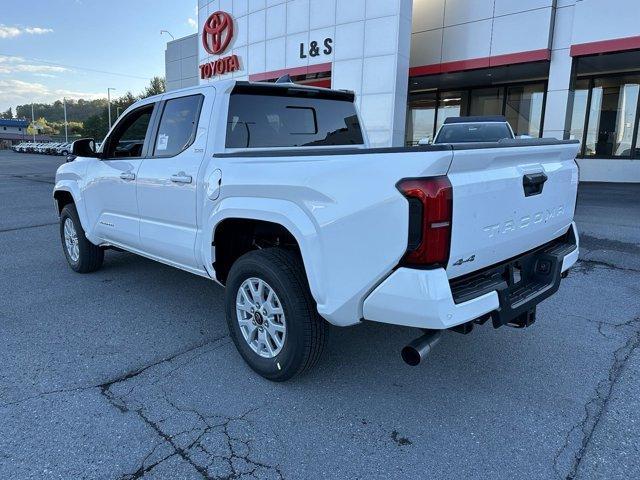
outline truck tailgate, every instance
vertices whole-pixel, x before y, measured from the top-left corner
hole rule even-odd
[[[575,159],[578,149],[578,143],[541,140],[517,143],[512,141],[481,148],[477,145],[454,147],[454,155],[448,174],[449,179],[453,187],[453,211],[450,255],[447,271],[448,278],[455,278],[500,262],[542,245],[566,233],[573,220],[578,181],[578,171]]]

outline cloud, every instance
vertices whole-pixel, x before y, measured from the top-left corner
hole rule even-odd
[[[28,27],[8,26],[0,23],[0,39],[13,38],[24,34],[35,35],[39,35],[53,32],[53,29],[48,28],[36,27]]]
[[[43,74],[61,73],[71,71],[67,68],[53,65],[27,63],[25,59],[18,57],[0,56],[0,74],[24,73]]]
[[[197,19],[199,14],[199,8],[197,2],[194,7],[194,17],[191,17],[187,19],[187,21],[188,25],[194,29],[197,29],[198,27]]]
[[[19,28],[2,25],[0,23],[0,39],[9,38],[15,37],[21,34],[21,30]]]
[[[63,89],[52,89],[43,84],[35,82],[28,82],[12,79],[4,79],[0,78],[0,109],[5,109],[11,106],[15,106],[19,104],[40,103],[50,103],[56,100],[60,100],[64,97],[68,99],[91,99],[104,98],[106,94],[102,93],[81,92]]]
[[[28,27],[24,29],[24,32],[28,34],[32,34],[39,35],[49,33],[53,33],[53,29],[48,28],[34,27]]]

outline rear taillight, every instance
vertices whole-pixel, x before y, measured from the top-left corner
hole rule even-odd
[[[402,265],[417,266],[445,267],[448,263],[450,247],[452,212],[452,185],[446,176],[438,177],[403,179],[396,186],[409,202],[409,235],[407,251],[402,261]]]

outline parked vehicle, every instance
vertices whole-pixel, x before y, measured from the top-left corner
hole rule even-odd
[[[50,142],[43,147],[42,152],[43,153],[49,155],[50,155],[54,154],[56,149],[60,144],[60,142]]]
[[[515,138],[512,128],[504,116],[470,116],[466,117],[448,117],[438,131],[434,140],[434,144],[482,143],[485,142],[497,142],[504,139],[513,139]]]
[[[23,142],[13,146],[12,149],[19,153],[35,153],[53,155],[63,155],[68,156],[71,152],[71,148],[72,144],[67,142]]]
[[[58,145],[55,149],[55,154],[65,156],[69,155],[71,152],[71,143],[66,143],[66,142]]]
[[[83,274],[101,268],[105,250],[114,246],[213,280],[226,287],[225,306],[229,330],[237,348],[250,367],[269,380],[284,381],[316,364],[326,339],[326,322],[339,326],[355,325],[365,320],[419,328],[425,333],[401,351],[406,362],[416,366],[447,329],[463,333],[490,320],[495,328],[502,326],[527,327],[535,321],[536,304],[558,291],[561,279],[578,258],[578,235],[573,219],[578,181],[577,142],[544,139],[503,140],[482,145],[442,144],[413,148],[369,148],[351,92],[329,90],[286,83],[264,84],[229,80],[172,92],[138,101],[121,116],[97,151],[91,138],[73,142],[74,160],[58,168],[53,194],[60,219],[60,233],[65,256],[72,269]]]

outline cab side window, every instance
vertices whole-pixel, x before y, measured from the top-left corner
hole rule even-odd
[[[171,157],[177,155],[187,149],[195,140],[202,101],[204,97],[201,95],[194,95],[190,96],[182,97],[166,100],[154,145],[154,157]]]
[[[138,158],[142,157],[145,140],[150,134],[149,130],[154,104],[152,104],[137,109],[130,113],[120,121],[112,134],[108,139],[105,153],[106,158]]]

